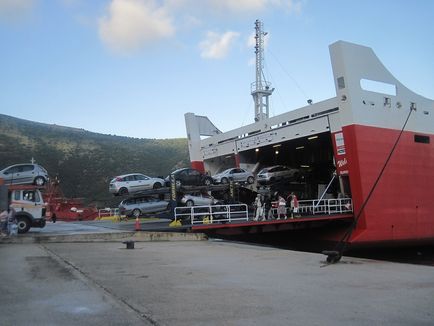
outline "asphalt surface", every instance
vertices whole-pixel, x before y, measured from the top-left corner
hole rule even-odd
[[[0,325],[111,325],[153,325],[120,301],[115,299],[109,294],[80,273],[41,246],[37,245],[0,245],[0,257],[1,261],[0,270],[2,280],[0,284]]]
[[[136,243],[135,250],[127,250],[121,242],[86,243],[0,244],[0,276],[2,274],[0,308],[2,325],[245,325],[434,325],[434,267],[394,263],[346,257],[338,264],[326,266],[322,255],[223,241],[165,241]]]

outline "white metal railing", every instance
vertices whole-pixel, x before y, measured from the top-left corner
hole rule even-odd
[[[189,220],[191,225],[200,224],[229,223],[243,221],[249,221],[248,205],[244,204],[235,204],[233,205],[220,205],[202,206],[180,207],[176,207],[174,216],[175,220]],[[298,212],[292,213],[296,217],[305,216],[338,214],[349,213],[353,213],[353,207],[351,198],[344,198],[340,199],[331,199],[299,200]],[[268,214],[267,218],[277,218],[277,211],[276,202],[273,202],[273,206],[271,209],[271,214]],[[291,212],[289,206],[286,209],[286,216],[290,216]]]
[[[222,205],[202,206],[180,207],[175,207],[175,220],[190,220],[191,225],[198,224],[228,223],[236,221],[249,221],[248,208],[246,204],[234,204],[232,205]]]
[[[119,212],[119,208],[103,208],[98,210],[98,219],[100,219],[104,217],[116,216],[120,216]]]
[[[299,200],[298,203],[299,204],[298,211],[295,215],[326,215],[348,213],[353,213],[353,207],[351,198],[341,198],[339,199],[320,199],[310,200]],[[273,217],[277,217],[277,202],[273,202],[273,206],[271,212]],[[286,213],[290,215],[290,208],[286,208]]]

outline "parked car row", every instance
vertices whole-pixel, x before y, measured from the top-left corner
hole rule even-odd
[[[163,186],[170,186],[171,178],[174,178],[177,186],[192,185],[198,186],[203,185],[208,186],[212,184],[226,184],[231,181],[252,184],[256,181],[253,173],[241,168],[229,168],[211,177],[195,169],[189,168],[182,168],[172,172],[164,179],[157,177],[151,177],[137,173],[122,175],[113,178],[110,183],[109,191],[115,195],[123,195],[132,194],[142,190],[153,189],[157,189]],[[120,212],[123,215],[138,217],[147,213],[155,213],[171,209],[168,201],[149,196],[137,196],[129,198],[122,201],[119,206]],[[256,179],[259,185],[264,185],[285,180],[294,180],[299,178],[300,171],[283,165],[276,165],[260,170]],[[223,204],[221,202],[205,192],[193,192],[195,193],[185,194],[178,200],[178,204],[184,205],[188,207],[193,206],[202,206]]]
[[[256,181],[253,173],[241,168],[230,168],[216,174],[212,177],[192,168],[182,168],[172,172],[164,179],[160,177],[152,177],[139,173],[135,173],[120,175],[113,178],[109,184],[109,192],[116,196],[133,194],[144,190],[153,189],[158,189],[164,186],[170,186],[171,177],[175,178],[177,186],[186,185],[200,186],[203,185],[208,186],[212,184],[226,184],[231,181],[252,184]],[[14,184],[20,185],[27,184],[31,184],[42,187],[49,181],[48,171],[38,164],[33,163],[17,164],[7,167],[0,171],[0,178],[3,178],[5,183],[9,185]],[[168,201],[159,199],[151,196],[138,196],[123,200],[119,206],[121,214],[137,217],[143,214],[152,213],[168,210],[169,206]],[[261,170],[258,174],[256,179],[259,185],[268,184],[287,179],[298,179],[300,174],[299,169],[294,169],[281,165],[275,165]],[[206,193],[198,193],[187,194],[180,198],[179,203],[188,206],[192,206],[213,205],[222,203]]]
[[[157,189],[166,186],[170,186],[171,177],[175,178],[177,186],[186,185],[199,186],[203,185],[208,186],[212,184],[226,184],[231,181],[252,184],[256,181],[253,173],[241,168],[230,168],[218,173],[211,177],[193,168],[182,168],[172,172],[164,179],[157,177],[150,177],[144,174],[136,173],[121,175],[114,178],[110,181],[109,188],[110,193],[117,195],[126,195],[140,191],[150,189]],[[261,169],[256,177],[257,181],[259,185],[264,185],[283,180],[290,179],[295,181],[299,179],[300,174],[300,170],[281,165],[277,165]]]

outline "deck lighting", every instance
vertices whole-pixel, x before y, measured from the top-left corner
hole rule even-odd
[[[308,168],[311,166],[307,165],[300,165],[301,168]]]
[[[255,152],[259,152],[259,148],[257,148],[256,147]]]
[[[277,149],[275,152],[276,155],[280,153],[279,152]]]
[[[298,146],[300,147],[296,147],[296,150],[304,149],[304,146]]]
[[[316,136],[314,136],[308,137],[308,140],[313,140],[318,138],[317,134]]]
[[[277,148],[281,146],[281,144],[276,144],[278,145],[273,145],[273,148]]]

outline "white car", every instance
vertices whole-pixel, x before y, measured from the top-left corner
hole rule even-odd
[[[156,189],[160,188],[165,185],[165,181],[161,178],[156,178],[137,173],[121,175],[114,178],[110,181],[109,188],[109,192],[115,195],[125,195],[144,190],[151,189]]]
[[[217,200],[213,197],[205,193],[191,193],[193,194],[188,194],[184,195],[181,199],[181,203],[189,207],[194,206],[203,206],[219,204],[219,201]]]
[[[240,182],[248,182],[246,183],[251,184],[255,181],[254,175],[250,172],[240,168],[231,168],[212,176],[214,183],[220,183],[225,184],[229,182],[229,181]]]

